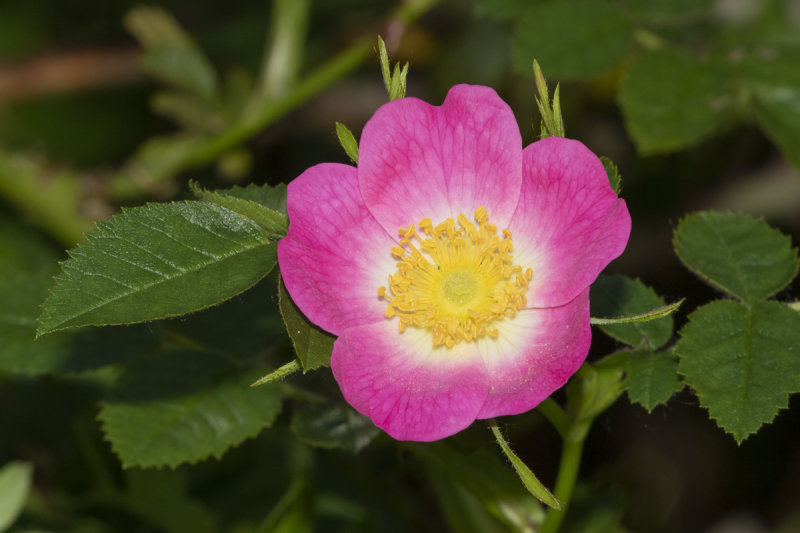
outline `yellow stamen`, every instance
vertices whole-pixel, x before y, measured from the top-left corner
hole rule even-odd
[[[421,219],[417,225],[419,233],[414,225],[398,230],[401,246],[391,247],[391,255],[398,259],[397,271],[388,277],[388,287],[378,287],[378,295],[388,301],[385,314],[387,318],[398,317],[401,334],[409,326],[428,329],[432,332],[434,346],[446,346],[450,348],[462,341],[470,342],[485,336],[496,338],[499,333],[497,327],[489,327],[493,322],[515,316],[517,311],[526,305],[526,294],[533,275],[533,270],[512,264],[513,245],[510,230],[502,229],[502,238],[497,235],[497,227],[488,222],[489,214],[483,206],[474,211],[474,224],[463,214],[459,214],[456,221],[450,218],[434,226],[430,218]]]

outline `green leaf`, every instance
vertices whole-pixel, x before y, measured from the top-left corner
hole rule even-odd
[[[272,424],[281,406],[280,392],[273,386],[254,388],[247,386],[263,372],[262,368],[241,369],[219,356],[203,352],[174,351],[145,356],[130,364],[102,404],[99,416],[108,439],[125,467],[176,466],[183,463],[193,463],[211,456],[219,458],[228,449],[255,435]]]
[[[219,205],[247,217],[257,223],[266,233],[269,238],[276,240],[282,238],[288,229],[289,222],[287,216],[256,201],[228,194],[224,191],[209,191],[191,183],[192,190],[197,198]]]
[[[674,151],[694,144],[712,133],[730,110],[731,101],[727,94],[725,75],[715,63],[698,64],[688,52],[680,49],[664,48],[641,54],[633,63],[622,80],[618,97],[628,130],[641,154],[652,154]]]
[[[622,387],[627,393],[630,401],[642,405],[649,413],[658,405],[666,402],[672,395],[683,388],[683,383],[678,374],[678,360],[671,351],[656,353],[649,350],[633,351],[623,366],[626,376]]]
[[[5,531],[14,523],[21,512],[26,501],[32,484],[33,470],[32,464],[18,461],[8,463],[0,469],[0,512],[0,532]]]
[[[508,466],[484,446],[471,453],[463,453],[444,442],[413,446],[414,452],[423,459],[428,477],[433,485],[449,524],[471,524],[465,529],[454,527],[453,531],[536,531],[540,526],[544,517],[543,507],[528,492]],[[457,500],[473,503],[474,508],[451,509]],[[457,491],[456,495],[442,493],[448,489]],[[470,522],[469,518],[474,518],[476,522]]]
[[[325,332],[308,321],[291,299],[282,281],[279,288],[279,307],[290,338],[294,346],[295,351],[303,366],[304,372],[324,366],[330,366],[330,358],[333,348],[335,337]]]
[[[358,144],[352,132],[343,124],[339,122],[335,123],[337,136],[341,145],[352,162],[357,164],[358,160]]]
[[[99,224],[86,241],[70,252],[72,257],[64,263],[39,320],[38,335],[76,326],[132,323],[179,315],[205,308],[230,298],[251,287],[268,273],[276,262],[276,246],[259,226],[249,219],[223,207],[204,202],[156,204],[125,210],[110,220]]]
[[[312,445],[325,448],[335,448],[348,450],[355,453],[367,446],[380,432],[370,419],[358,413],[348,405],[337,403],[322,403],[302,407],[296,410],[291,423],[291,429],[296,436]]]
[[[41,311],[41,303],[47,296],[56,265],[54,261],[49,268],[35,268],[28,271],[10,270],[0,277],[0,337],[2,345],[0,352],[0,371],[26,375],[34,375],[67,372],[78,372],[120,362],[154,348],[158,341],[159,328],[136,326],[100,330],[96,329],[55,333],[35,341],[37,318]]]
[[[800,315],[784,304],[772,301],[756,302],[749,308],[733,301],[718,300],[701,307],[689,316],[689,322],[680,332],[682,337],[674,350],[680,358],[680,372],[718,425],[740,442],[772,420],[780,409],[788,406],[788,394],[800,391]]]
[[[153,75],[179,88],[193,92],[210,101],[216,98],[218,90],[218,82],[216,73],[205,56],[172,16],[166,10],[156,7],[136,7],[127,13],[124,20],[125,26],[139,41],[145,49],[142,61],[143,67]]]
[[[786,286],[798,272],[798,251],[791,247],[791,239],[777,230],[771,228],[762,220],[739,214],[714,211],[704,211],[689,215],[680,222],[674,234],[673,243],[676,253],[686,267],[713,286],[748,303],[752,303],[771,296]]]
[[[796,50],[776,49],[769,58],[762,54],[753,54],[742,62],[737,70],[742,87],[752,96],[751,106],[757,122],[768,136],[777,144],[788,161],[797,168],[800,168],[800,88],[800,74],[797,67],[800,55]]]
[[[139,515],[146,518],[148,523],[156,526],[165,533],[213,533],[219,530],[214,516],[208,506],[190,497],[185,471],[173,471],[157,469],[148,469],[132,468],[124,472],[127,490],[124,496],[126,505]]]
[[[601,275],[591,287],[590,300],[592,317],[625,317],[648,312],[664,305],[664,300],[651,289],[638,280],[633,280],[621,275]],[[663,345],[672,337],[673,321],[671,315],[647,322],[637,322],[629,324],[616,324],[600,325],[600,329],[613,338],[632,346],[638,346],[645,343],[654,349]]]
[[[495,419],[488,419],[489,426],[497,441],[502,450],[511,463],[515,471],[519,476],[523,484],[530,493],[541,502],[550,507],[557,510],[561,510],[561,504],[539,480],[527,466],[511,449],[500,431]]]
[[[287,213],[286,207],[287,191],[286,185],[281,183],[275,186],[250,184],[245,187],[235,186],[228,189],[216,191],[214,192],[248,200],[258,203],[270,209],[286,215]]]
[[[534,57],[546,67],[549,76],[560,79],[587,79],[604,74],[620,62],[632,44],[633,28],[622,12],[610,4],[586,0],[576,0],[561,2],[550,2],[537,5],[518,21],[511,38],[512,55],[515,66],[522,73],[529,73],[531,62]]]
[[[610,158],[602,155],[601,160],[609,180],[609,183],[612,189],[618,196],[621,191],[622,185],[621,176],[618,171],[617,167]]]

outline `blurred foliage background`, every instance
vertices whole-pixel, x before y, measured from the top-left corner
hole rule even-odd
[[[634,226],[629,248],[611,269],[641,279],[669,300],[689,299],[677,319],[715,294],[681,267],[672,250],[671,234],[681,216],[698,209],[728,209],[762,216],[798,241],[800,213],[800,0],[550,0],[397,1],[381,0],[169,1],[142,7],[129,0],[7,1],[0,4],[0,274],[0,424],[0,466],[14,460],[33,464],[33,486],[13,531],[445,531],[523,531],[515,518],[537,512],[495,452],[492,435],[481,425],[436,446],[399,445],[362,428],[330,450],[296,439],[299,421],[285,405],[274,428],[219,457],[174,469],[122,468],[96,423],[97,401],[116,377],[115,368],[165,328],[173,337],[189,331],[243,353],[267,351],[280,361],[291,357],[289,339],[271,337],[270,321],[278,321],[273,279],[220,308],[130,332],[129,351],[104,341],[107,328],[57,340],[43,338],[35,349],[9,335],[8,301],[29,310],[31,331],[57,262],[85,231],[125,206],[188,197],[189,178],[208,188],[285,183],[316,162],[348,162],[336,138],[334,121],[343,122],[356,134],[385,98],[374,45],[377,33],[385,36],[393,59],[411,62],[407,94],[438,104],[456,82],[492,85],[516,112],[525,144],[535,141],[538,127],[530,62],[537,57],[550,81],[560,81],[567,133],[618,164]],[[739,446],[711,422],[694,397],[683,392],[650,414],[623,399],[601,417],[589,437],[576,500],[565,528],[571,531],[709,532],[800,532],[800,415],[797,398],[768,426]],[[545,483],[552,486],[558,463],[558,435],[538,414],[530,413],[510,420],[505,430],[513,446]],[[302,397],[310,389],[338,394],[327,369],[286,381],[284,387]],[[234,331],[214,331],[214,312],[241,317]],[[617,344],[597,331],[589,359],[614,350]],[[796,284],[777,296],[785,301],[800,299]],[[469,456],[473,470],[458,466],[455,456]]]

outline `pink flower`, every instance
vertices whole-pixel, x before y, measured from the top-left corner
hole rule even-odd
[[[601,161],[578,141],[551,137],[534,143],[523,150],[519,130],[510,108],[488,87],[462,85],[453,87],[440,108],[410,97],[382,105],[364,127],[360,142],[358,167],[328,163],[311,167],[288,186],[289,231],[277,247],[284,283],[299,308],[313,323],[337,336],[331,359],[331,368],[347,402],[397,440],[438,440],[468,427],[474,420],[527,412],[564,384],[583,362],[590,346],[589,287],[601,270],[625,249],[631,224],[626,205],[611,189]]]

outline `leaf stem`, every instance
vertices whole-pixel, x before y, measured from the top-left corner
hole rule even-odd
[[[539,533],[556,533],[558,530],[567,510],[576,482],[578,474],[586,432],[574,432],[583,434],[582,438],[575,439],[564,438],[561,460],[555,487],[555,496],[562,504],[560,509],[548,509],[546,516]]]

